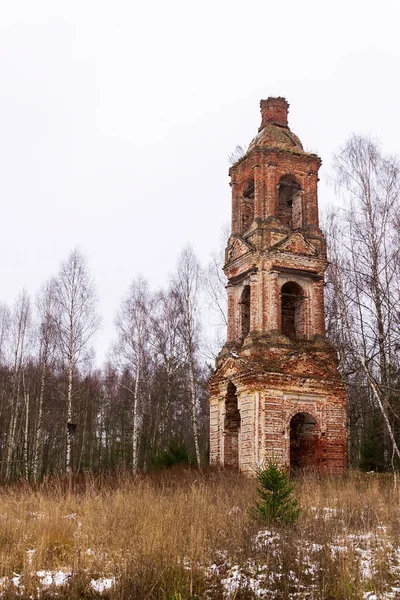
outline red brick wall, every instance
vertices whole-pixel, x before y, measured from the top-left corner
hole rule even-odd
[[[237,465],[242,470],[253,474],[257,466],[273,455],[286,467],[290,467],[290,419],[298,412],[308,412],[317,420],[315,442],[304,446],[302,452],[312,457],[316,470],[339,472],[346,468],[346,392],[338,373],[336,352],[325,338],[323,279],[327,264],[325,240],[319,228],[318,213],[318,172],[321,162],[318,156],[304,152],[300,142],[287,126],[288,103],[280,97],[261,102],[262,118],[260,133],[253,141],[246,156],[230,169],[232,192],[232,233],[228,243],[224,270],[228,279],[228,339],[217,360],[217,368],[210,380],[210,459],[213,464]],[[282,333],[281,288],[286,282],[293,282],[302,287],[304,312],[301,337],[291,340]],[[295,210],[302,216],[291,220],[289,204],[285,210],[285,217],[279,218],[279,199],[280,179],[285,176],[301,185],[300,204]],[[238,435],[233,436],[224,430],[225,400],[229,381],[236,385],[241,422]],[[245,286],[250,286],[250,330],[244,341],[242,334],[242,314],[240,300]],[[248,199],[249,181],[254,181],[254,199]]]

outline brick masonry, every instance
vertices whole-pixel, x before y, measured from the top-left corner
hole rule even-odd
[[[325,336],[324,309],[324,273],[327,266],[326,243],[319,226],[318,211],[318,172],[321,162],[317,155],[305,152],[299,139],[288,127],[288,104],[284,98],[271,98],[261,101],[262,122],[258,133],[249,146],[248,153],[230,168],[232,195],[232,229],[226,250],[224,270],[228,280],[228,328],[227,341],[217,358],[216,369],[209,382],[210,402],[210,463],[238,469],[251,474],[272,456],[287,468],[312,469],[319,471],[342,472],[346,467],[346,415],[347,399],[346,390],[337,370],[337,353]]]

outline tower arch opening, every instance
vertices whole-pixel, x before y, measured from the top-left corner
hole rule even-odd
[[[302,213],[302,189],[296,178],[292,175],[284,175],[279,182],[278,219],[285,225],[293,229],[301,228],[303,224]]]
[[[317,421],[310,413],[304,412],[299,412],[292,417],[290,423],[290,468],[293,472],[307,469],[316,468],[318,461],[319,431]]]
[[[240,326],[241,340],[243,341],[247,336],[250,330],[250,285],[245,285],[241,294],[240,303]]]
[[[235,385],[230,380],[227,387],[227,393],[225,397],[224,439],[224,466],[226,467],[238,469],[239,465],[239,445],[238,441],[241,424],[241,419],[240,412],[238,408],[238,399],[236,393],[237,390]]]
[[[254,220],[254,203],[255,185],[254,178],[250,178],[245,184],[243,189],[242,200],[242,234],[250,227]]]
[[[281,320],[282,334],[293,340],[305,338],[305,320],[304,297],[304,291],[302,287],[295,282],[286,282],[281,289]]]

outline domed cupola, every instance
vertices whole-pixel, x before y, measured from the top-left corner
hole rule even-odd
[[[268,99],[260,101],[262,120],[257,136],[251,142],[248,149],[251,150],[257,147],[273,147],[291,150],[297,152],[303,152],[303,147],[301,141],[288,127],[288,113],[289,105],[285,98],[281,97],[269,97]]]

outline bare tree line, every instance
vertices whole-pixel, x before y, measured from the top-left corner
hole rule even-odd
[[[103,369],[95,369],[93,361],[93,341],[100,324],[95,287],[84,256],[77,249],[63,262],[57,275],[44,284],[34,303],[24,290],[11,308],[0,304],[0,463],[2,480],[10,480],[20,477],[36,480],[53,473],[71,473],[85,470],[130,469],[134,472],[151,467],[155,458],[174,444],[185,448],[195,465],[203,466],[207,453],[208,419],[206,385],[209,369],[201,352],[200,291],[203,281],[200,265],[191,248],[187,246],[182,252],[176,269],[166,289],[152,293],[145,278],[138,276],[133,280],[116,313],[115,323],[117,338]]]
[[[328,334],[339,351],[342,372],[349,386],[349,422],[350,460],[353,465],[373,470],[399,467],[400,453],[400,221],[399,217],[400,183],[400,166],[397,158],[383,155],[378,143],[366,137],[353,135],[334,159],[333,176],[337,190],[342,198],[344,205],[341,209],[331,212],[326,222],[326,230],[330,260],[326,284]]]

